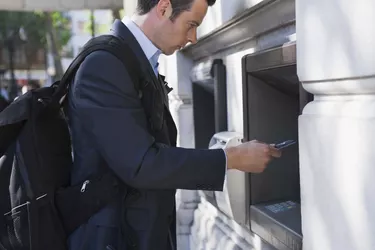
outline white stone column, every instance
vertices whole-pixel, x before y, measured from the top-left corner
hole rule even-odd
[[[375,0],[296,0],[297,28],[297,53],[298,75],[305,89],[315,95],[314,101],[306,106],[299,120],[300,156],[300,166],[303,240],[304,250],[375,250],[375,151],[374,147],[375,135]]]
[[[190,78],[190,72],[194,63],[190,59],[177,52],[173,55],[169,56],[162,56],[159,61],[160,65],[159,69],[161,74],[166,75],[166,81],[173,90],[169,95],[170,110],[178,130],[178,146],[189,148],[194,148],[194,137],[193,108],[192,99],[192,88]],[[177,219],[177,245],[179,250],[187,250],[191,249],[189,241],[194,217],[194,212],[198,206],[199,200],[197,191],[185,190],[178,190],[176,197]]]
[[[137,1],[133,0],[123,0],[124,10],[125,15],[128,16],[132,16],[136,9]]]

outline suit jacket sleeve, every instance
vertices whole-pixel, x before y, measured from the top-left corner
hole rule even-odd
[[[189,149],[172,147],[162,148],[157,146],[153,137],[147,130],[147,123],[144,111],[133,84],[125,67],[115,56],[103,51],[97,51],[87,57],[78,70],[71,90],[76,111],[83,123],[86,130],[92,135],[93,143],[109,166],[123,181],[134,188],[147,189],[185,189],[222,190],[225,176],[225,168],[226,160],[222,149],[212,150]]]

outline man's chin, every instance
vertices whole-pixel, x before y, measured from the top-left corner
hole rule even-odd
[[[163,51],[163,54],[167,56],[172,55],[174,54],[176,50],[169,50],[167,51]]]
[[[179,47],[175,47],[167,50],[162,50],[162,53],[167,56],[172,55],[177,51],[178,51],[182,48]]]

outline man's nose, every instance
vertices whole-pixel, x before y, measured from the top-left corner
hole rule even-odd
[[[197,43],[197,32],[196,31],[192,32],[190,35],[189,33],[188,39],[190,43],[195,44]]]

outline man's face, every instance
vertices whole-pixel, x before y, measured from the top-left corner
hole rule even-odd
[[[158,27],[158,32],[155,34],[158,38],[158,46],[164,54],[169,55],[173,54],[175,51],[185,47],[188,42],[196,43],[197,39],[197,28],[202,22],[207,12],[208,5],[206,0],[194,0],[191,9],[183,12],[172,21],[169,18],[172,13],[172,7],[169,0],[162,0],[158,3],[166,3],[166,10],[162,19]]]

